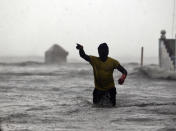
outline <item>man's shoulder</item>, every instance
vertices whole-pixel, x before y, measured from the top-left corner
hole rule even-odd
[[[98,57],[90,55],[88,56],[92,59],[98,59]]]
[[[107,57],[110,59],[108,60],[115,61],[119,61],[116,59],[111,57]]]
[[[110,61],[111,62],[116,64],[114,65],[119,65],[120,63],[118,60],[111,57],[108,57]]]
[[[90,55],[89,56],[90,60],[90,64],[96,63],[98,61],[98,57]]]

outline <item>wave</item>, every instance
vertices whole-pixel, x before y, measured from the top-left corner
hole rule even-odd
[[[44,63],[44,62],[30,61],[25,61],[23,62],[11,62],[13,63],[7,62],[9,63],[4,62],[0,62],[0,66],[30,66],[37,65],[35,66],[39,65],[43,65],[50,66]],[[131,63],[125,63],[122,65],[129,66],[137,66],[140,64],[133,62],[129,62]],[[88,65],[88,63],[67,63],[69,64],[78,66],[83,65]],[[65,65],[63,64],[62,64],[60,65]]]
[[[37,107],[32,107],[26,110],[27,111],[37,111],[48,110],[52,108],[45,106],[39,106]]]
[[[14,76],[66,76],[70,77],[71,76],[86,76],[94,73],[90,70],[83,69],[77,70],[63,70],[59,69],[57,71],[53,70],[50,70],[46,71],[42,70],[38,71],[40,70],[28,71],[12,71],[14,70],[6,72],[1,72],[0,75],[4,75],[9,76],[13,75]]]
[[[26,121],[26,119],[30,119],[31,115],[24,113],[13,113],[15,114],[6,115],[8,116],[1,117],[1,121],[3,122],[14,123],[16,122],[21,123],[26,123],[25,119]]]
[[[88,75],[92,75],[93,73],[94,72],[90,69],[81,69],[77,70],[72,70],[68,73],[72,76],[73,75],[79,75],[83,76]]]
[[[128,63],[124,63],[124,65],[129,66],[139,66],[139,63],[134,62],[130,62]]]
[[[26,62],[12,63],[0,63],[0,66],[31,66],[44,65],[44,63],[40,62],[30,61],[26,61]]]
[[[176,72],[174,71],[169,71],[162,69],[158,66],[154,65],[149,65],[151,66],[145,66],[141,68],[140,69],[141,72],[150,78],[157,79],[161,79],[172,80],[176,80]]]
[[[5,73],[0,73],[0,75],[9,75],[22,76],[36,76],[34,75],[39,76],[57,76],[61,74],[51,73],[53,72],[49,73],[41,73],[43,72],[38,73],[32,72],[33,73],[25,72],[20,73],[12,72],[9,72]]]
[[[0,63],[0,67],[2,67],[0,73],[0,75],[10,75],[25,76],[30,75],[47,76],[51,76],[68,75],[73,76],[78,75],[82,75],[80,76],[87,75],[92,75],[93,73],[93,72],[90,67],[86,65],[83,63],[70,63],[58,65],[48,65],[44,63],[40,62],[30,61],[25,61],[27,62],[11,63]],[[6,67],[5,71],[4,68],[4,67]],[[18,68],[19,67],[21,68]]]
[[[134,68],[133,71],[128,75],[131,76],[140,76],[147,77],[153,79],[159,79],[172,80],[176,80],[176,72],[172,71],[168,71],[161,68],[157,65],[149,65],[147,66]]]
[[[121,108],[120,107],[122,108],[123,107],[142,107],[155,106],[170,106],[168,105],[173,106],[175,106],[176,104],[176,102],[172,102],[168,103],[170,102],[166,103],[157,103],[154,102],[150,103],[134,103],[125,105],[124,103],[124,105],[122,104],[117,105],[117,107]]]
[[[83,64],[75,64],[71,63],[59,66],[50,66],[40,62],[28,61],[20,63],[0,63],[0,66],[5,66],[1,68],[0,75],[7,75],[26,76],[34,75],[39,76],[69,76],[67,77],[74,76],[88,76],[93,75],[93,71],[91,67],[91,66]],[[176,80],[176,72],[167,71],[163,69],[159,68],[159,66],[155,65],[150,65],[142,67],[141,66],[140,68],[138,63],[127,63],[124,65],[128,72],[129,77],[131,76],[135,77],[139,76],[143,77],[147,77],[153,79],[161,79],[172,80]],[[16,68],[16,66],[20,66],[23,68]],[[7,69],[6,67],[4,71],[4,69],[7,65]],[[8,68],[8,65],[9,66],[11,67]]]

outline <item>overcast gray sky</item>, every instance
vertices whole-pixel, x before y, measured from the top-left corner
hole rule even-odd
[[[167,33],[167,37],[171,37],[172,18],[173,10],[173,0],[0,0],[0,56],[11,56],[18,55],[16,56],[37,55],[42,56],[44,53],[52,44],[57,43],[70,52],[70,58],[78,57],[78,53],[75,48],[75,43],[83,44],[87,54],[97,55],[97,48],[100,43],[107,42],[110,47],[110,55],[114,57],[134,56],[135,57],[139,56],[140,52],[140,47],[143,45],[145,49],[145,56],[152,57],[158,56],[158,39],[160,36],[160,29],[166,29]]]

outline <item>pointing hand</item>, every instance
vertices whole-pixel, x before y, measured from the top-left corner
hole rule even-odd
[[[79,49],[83,49],[83,46],[77,43],[76,49],[81,50]]]

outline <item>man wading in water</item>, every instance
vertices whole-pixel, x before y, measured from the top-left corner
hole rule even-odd
[[[87,61],[92,65],[94,74],[94,78],[95,88],[93,92],[93,103],[96,104],[100,104],[100,102],[105,95],[105,94],[109,94],[109,99],[113,107],[114,106],[116,105],[116,90],[114,81],[113,77],[113,73],[114,69],[118,69],[122,74],[122,75],[118,81],[119,84],[122,85],[127,75],[127,71],[122,67],[118,61],[110,57],[108,57],[109,51],[108,45],[105,43],[103,43],[99,45],[98,49],[99,57],[86,55],[84,51],[83,46],[79,44],[78,43],[76,47],[79,51],[79,53],[82,58]]]

